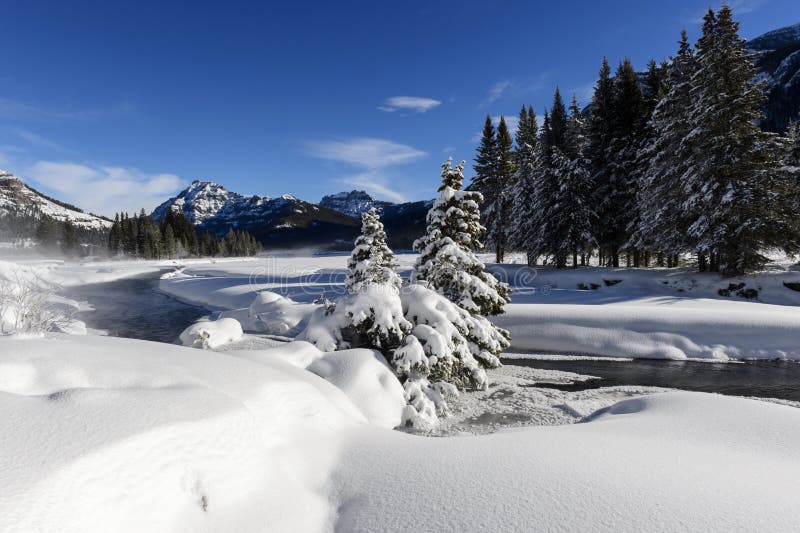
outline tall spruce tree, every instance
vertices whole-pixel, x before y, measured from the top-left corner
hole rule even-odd
[[[627,57],[618,67],[613,83],[610,120],[610,139],[606,154],[606,167],[597,182],[597,193],[599,197],[598,217],[599,221],[597,235],[600,246],[605,248],[613,266],[619,266],[619,253],[630,237],[629,230],[635,223],[638,211],[636,199],[637,181],[636,169],[638,149],[643,138],[644,125],[647,117],[646,107],[636,73]]]
[[[685,205],[687,197],[684,185],[687,179],[687,163],[690,147],[689,134],[692,129],[689,112],[691,107],[690,84],[696,67],[694,54],[684,29],[681,34],[678,52],[669,64],[666,74],[666,92],[656,105],[648,124],[649,138],[640,152],[640,160],[643,166],[639,181],[638,199],[639,217],[631,242],[632,246],[657,253],[662,258],[666,257],[668,266],[673,266],[672,258],[691,249],[691,245],[687,239],[687,231],[692,218]]]
[[[607,59],[604,56],[589,109],[589,118],[587,128],[587,144],[585,153],[590,163],[589,170],[593,187],[593,200],[598,212],[597,224],[593,232],[597,239],[602,259],[608,246],[606,226],[609,207],[613,201],[604,197],[610,193],[608,185],[610,181],[609,170],[609,152],[613,137],[612,124],[613,116],[614,84]],[[607,265],[618,266],[618,255],[610,254],[605,257]]]
[[[757,124],[763,117],[762,107],[766,99],[764,82],[753,81],[757,72],[752,58],[738,34],[738,23],[733,20],[730,8],[724,4],[717,14],[710,10],[704,18],[703,33],[696,45],[696,69],[691,82],[690,93],[692,100],[690,116],[693,129],[689,138],[691,145],[686,193],[689,211],[697,215],[687,230],[698,254],[709,258],[709,267],[729,276],[760,268],[768,260],[760,253],[770,247],[794,249],[799,241],[791,220],[790,185],[779,170],[779,151],[774,136],[761,131]]]
[[[540,218],[535,208],[536,196],[536,172],[538,141],[538,126],[536,116],[531,105],[526,109],[524,105],[520,113],[518,128],[516,135],[516,167],[512,185],[510,188],[512,199],[511,226],[512,230],[509,237],[510,246],[526,253],[527,265],[534,266],[539,253],[536,246]]]
[[[498,263],[503,261],[508,239],[508,229],[511,204],[507,189],[511,182],[514,170],[513,142],[504,117],[501,116],[496,133],[492,124],[491,117],[487,116],[481,141],[477,151],[475,168],[476,176],[473,181],[473,189],[481,193],[484,199],[484,206],[482,217],[487,230],[486,236],[488,243],[495,251],[495,258]]]

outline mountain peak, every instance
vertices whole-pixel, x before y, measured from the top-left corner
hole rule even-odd
[[[352,190],[324,196],[320,202],[319,205],[339,212],[355,218],[360,218],[361,213],[365,212],[374,207],[380,212],[386,207],[393,203],[377,200],[363,190]]]

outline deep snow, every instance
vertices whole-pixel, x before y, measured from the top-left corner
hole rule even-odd
[[[800,511],[795,504],[800,468],[800,408],[795,404],[639,387],[613,387],[572,392],[542,386],[592,380],[592,376],[511,366],[488,372],[488,390],[462,394],[450,402],[454,413],[434,434],[462,436],[444,439],[389,430],[400,422],[404,403],[402,388],[381,357],[365,349],[326,353],[305,342],[278,343],[261,335],[220,344],[217,351],[110,337],[52,334],[29,337],[0,336],[0,531],[196,531],[599,530],[790,531],[800,529]],[[721,279],[695,280],[689,272],[616,272],[623,282],[589,291],[570,288],[605,272],[540,273],[517,286],[517,294],[504,319],[523,327],[517,343],[560,342],[581,353],[622,356],[723,357],[746,354],[792,356],[798,334],[792,297],[781,291],[782,279],[794,279],[795,271],[760,276],[762,304],[714,296]],[[23,274],[67,286],[183,267],[160,280],[160,289],[181,299],[201,304],[252,331],[292,333],[302,326],[320,293],[334,298],[343,281],[345,256],[285,257],[244,261],[33,263],[22,267]],[[576,335],[583,328],[606,328],[617,318],[616,329],[598,344],[596,334]],[[18,267],[0,262],[0,275],[19,276]],[[521,280],[518,266],[504,266],[511,279]],[[562,324],[535,331],[550,316]],[[213,325],[234,340],[224,320]],[[674,353],[670,335],[683,335]],[[399,256],[406,269],[414,256]],[[665,275],[681,283],[662,284]]]
[[[800,476],[800,410],[794,407],[708,394],[671,392],[621,400],[612,394],[585,399],[584,407],[602,408],[579,424],[522,428],[490,435],[446,439],[408,435],[369,424],[362,410],[336,386],[272,353],[252,354],[248,357],[129,339],[56,335],[41,338],[0,338],[0,531],[226,531],[573,530],[791,531],[800,528],[800,512],[796,505],[796,483]],[[310,348],[296,344],[280,348],[289,359]],[[314,352],[297,360],[319,360]]]

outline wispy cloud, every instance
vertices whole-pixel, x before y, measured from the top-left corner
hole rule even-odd
[[[385,112],[393,112],[399,110],[408,110],[417,113],[424,113],[442,104],[440,100],[424,97],[402,96],[395,96],[387,99],[378,109]]]
[[[710,5],[701,11],[694,14],[692,18],[688,22],[691,24],[701,24],[703,21],[703,17],[707,12],[709,7],[716,11],[721,7],[723,3],[727,3],[735,16],[750,13],[760,8],[768,3],[768,0],[727,0],[727,2],[718,1],[716,6]]]
[[[332,141],[317,141],[308,144],[309,155],[319,158],[343,163],[363,170],[357,174],[343,177],[340,181],[349,185],[359,187],[374,195],[396,201],[404,201],[407,197],[390,186],[391,178],[388,171],[391,167],[410,163],[426,156],[427,153],[410,146],[383,139],[369,138],[353,138],[348,140]]]
[[[522,80],[512,79],[505,79],[497,82],[491,86],[485,98],[479,103],[478,107],[483,108],[488,106],[503,97],[509,96],[516,98],[529,98],[531,94],[544,88],[546,82],[549,78],[549,73],[543,72],[536,76]]]
[[[102,107],[79,109],[61,109],[29,103],[3,97],[0,97],[0,117],[13,120],[34,121],[94,121],[110,116],[132,114],[135,110],[134,106],[127,102]]]
[[[70,151],[59,143],[28,130],[22,129],[18,129],[14,131],[18,137],[30,144],[38,147],[42,147],[57,151],[65,152]]]
[[[492,103],[501,97],[512,85],[512,80],[502,80],[497,82],[489,89],[488,93],[482,102],[481,101],[480,107],[484,107]]]
[[[23,179],[30,179],[38,185],[56,193],[60,199],[79,206],[87,211],[110,216],[119,211],[137,212],[140,208],[151,209],[160,203],[168,196],[178,191],[183,183],[182,179],[172,173],[148,174],[134,168],[106,166],[65,161],[38,161],[24,171]]]
[[[365,168],[382,168],[394,165],[407,163],[428,155],[424,152],[406,145],[387,140],[374,138],[353,138],[342,141],[317,141],[309,143],[309,153],[314,157],[346,163]]]
[[[404,202],[409,199],[406,195],[389,187],[386,183],[390,180],[379,172],[372,171],[345,177],[340,179],[341,183],[364,190],[374,196],[387,199],[394,202]]]

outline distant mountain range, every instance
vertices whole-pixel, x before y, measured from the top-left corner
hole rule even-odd
[[[245,196],[228,190],[218,183],[209,181],[194,181],[190,186],[157,207],[152,214],[155,220],[162,220],[169,210],[181,211],[199,230],[223,235],[230,228],[247,230],[266,246],[285,247],[319,246],[348,248],[359,231],[361,213],[374,207],[381,212],[393,247],[408,248],[424,229],[425,215],[431,202],[415,202],[399,204],[376,200],[363,191],[353,191],[327,196],[317,205],[288,195],[279,197]]]
[[[765,107],[766,118],[762,126],[767,131],[784,132],[790,120],[798,120],[800,112],[800,23],[794,25],[771,31],[749,41],[747,47],[758,54],[757,65],[760,71],[759,77],[767,82],[769,93],[769,99]]]

